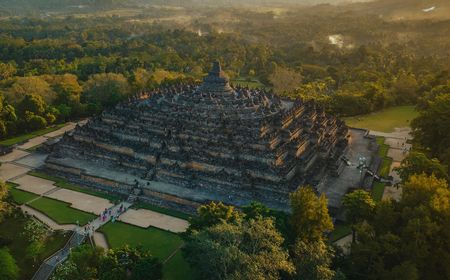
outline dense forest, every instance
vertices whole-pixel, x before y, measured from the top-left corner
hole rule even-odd
[[[214,60],[219,60],[233,83],[251,87],[265,87],[286,98],[314,99],[329,112],[342,116],[355,116],[399,105],[414,105],[419,116],[411,122],[413,149],[398,168],[403,194],[400,200],[374,201],[370,193],[359,190],[344,195],[343,206],[353,238],[348,253],[329,243],[334,226],[327,208],[327,198],[306,185],[290,195],[290,214],[277,212],[257,203],[238,209],[218,203],[202,205],[184,235],[183,255],[201,279],[381,279],[449,279],[450,245],[450,192],[448,187],[450,158],[450,25],[448,1],[404,0],[385,0],[339,6],[327,5],[299,6],[290,1],[277,5],[268,0],[255,7],[257,1],[225,1],[221,2],[192,0],[182,4],[178,1],[52,0],[0,0],[0,140],[52,125],[95,115],[140,92],[174,84],[199,82]],[[81,246],[56,272],[54,279],[148,279],[148,273],[160,280],[162,264],[145,251],[125,247],[105,252]],[[18,272],[9,253],[3,248],[0,252],[1,278],[10,273],[10,279],[16,279]],[[0,183],[0,221],[12,213],[7,186]],[[30,242],[39,231],[31,224]],[[126,267],[117,259],[128,255]]]
[[[121,14],[121,10],[99,16],[71,15],[39,18],[27,17],[6,17],[0,20],[0,90],[2,97],[2,121],[0,125],[0,137],[5,138],[24,130],[33,130],[54,123],[98,113],[106,106],[111,106],[130,95],[171,81],[199,80],[213,60],[219,59],[232,79],[260,82],[260,86],[270,87],[277,93],[292,98],[315,99],[330,111],[343,116],[362,114],[395,105],[415,104],[435,87],[447,85],[449,77],[448,66],[450,61],[448,47],[450,35],[445,20],[388,21],[372,13],[358,13],[325,5],[291,10],[250,10],[236,7],[195,9],[180,9],[158,8],[165,17],[154,20],[152,13]],[[190,15],[186,22],[185,15]]]

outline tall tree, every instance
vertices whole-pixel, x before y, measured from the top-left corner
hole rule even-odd
[[[302,186],[294,192],[290,194],[290,203],[292,211],[291,221],[296,233],[297,237],[302,240],[318,240],[322,238],[325,233],[333,230],[333,224],[328,212],[327,204],[328,202],[324,194],[317,196],[311,186]]]
[[[306,279],[309,280],[329,280],[333,279],[335,272],[330,268],[334,255],[333,250],[321,239],[314,241],[304,241],[299,239],[295,244],[292,250],[294,255],[293,260],[295,267],[296,267],[297,279],[302,280]]]
[[[221,202],[209,202],[211,203],[200,206],[197,210],[198,215],[192,218],[190,225],[189,230],[197,230],[221,223],[236,223],[242,218],[242,214],[236,210],[233,206],[225,205]]]
[[[357,190],[345,195],[343,198],[342,203],[345,208],[347,221],[352,225],[352,240],[354,243],[356,238],[355,231],[356,233],[355,227],[360,223],[370,218],[373,211],[375,207],[375,203],[369,193],[363,190]]]
[[[437,158],[429,159],[424,153],[416,152],[410,152],[402,161],[400,167],[396,168],[396,170],[400,176],[400,177],[405,183],[411,175],[418,175],[423,173],[429,176],[433,175],[439,178],[448,179],[447,166],[441,164]]]
[[[414,139],[416,141],[428,151],[432,157],[437,157],[443,164],[450,165],[450,131],[447,126],[450,122],[450,93],[438,95],[434,100],[430,101],[426,109],[422,110],[417,118],[413,120],[411,124],[413,129]]]
[[[258,218],[256,219],[244,220],[235,224],[220,223],[204,229],[200,231],[194,231],[188,236],[185,247],[183,250],[187,260],[198,273],[201,279],[265,279],[270,280],[280,279],[281,274],[290,275],[293,271],[293,266],[288,257],[288,253],[282,248],[283,238],[276,230],[274,226],[273,220],[269,219]]]

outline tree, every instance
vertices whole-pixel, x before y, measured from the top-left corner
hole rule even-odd
[[[16,67],[11,63],[4,63],[0,62],[0,81],[3,80],[7,79],[13,76],[17,71]]]
[[[304,240],[318,240],[322,238],[325,233],[333,230],[333,224],[331,218],[328,213],[327,202],[325,195],[317,196],[311,186],[302,186],[294,192],[290,194],[290,201],[292,212],[291,221],[298,239]]]
[[[297,279],[302,280],[329,280],[333,279],[335,272],[330,268],[334,254],[333,250],[321,239],[314,241],[305,241],[298,239],[292,250],[294,255],[293,260],[295,267],[296,267]]]
[[[269,77],[269,82],[273,85],[274,91],[278,94],[287,94],[293,91],[301,85],[302,78],[301,74],[295,71],[290,69],[277,66],[274,71]]]
[[[85,84],[83,88],[84,90],[82,97],[86,102],[91,103],[99,104],[105,107],[111,107],[123,100],[128,96],[130,90],[129,87],[128,82],[124,76],[120,74],[106,73],[101,74],[97,74],[90,76],[89,80]]]
[[[211,202],[211,203],[200,206],[197,210],[198,215],[191,219],[190,226],[188,231],[193,230],[197,230],[221,223],[235,223],[239,221],[242,217],[241,213],[238,212],[233,206],[229,206],[225,205],[221,202]]]
[[[70,254],[68,260],[61,265],[57,267],[56,271],[53,275],[52,280],[75,280],[94,279],[98,279],[98,270],[99,264],[104,252],[102,248],[98,247],[93,248],[88,245],[83,245],[72,249]]]
[[[46,119],[40,116],[34,114],[30,112],[26,111],[25,114],[25,118],[28,129],[31,131],[45,128],[47,126],[47,122]]]
[[[36,95],[41,97],[46,103],[51,104],[56,97],[55,93],[51,88],[49,84],[41,77],[35,76],[30,77],[18,77],[15,82],[8,91],[5,92],[5,97],[10,103],[15,104],[20,103],[26,95]]]
[[[8,197],[8,188],[6,184],[2,181],[0,181],[0,223],[3,219],[3,218],[8,211],[9,207],[8,203],[6,201],[7,195]]]
[[[127,246],[120,248],[108,250],[105,256],[101,258],[98,270],[98,275],[100,280],[121,279],[140,279],[157,280],[161,279],[162,271],[162,264],[147,251],[140,247],[136,248],[131,248]]]
[[[79,84],[76,76],[71,74],[63,74],[65,75],[52,76],[47,79],[57,96],[56,97],[55,104],[62,104],[71,105],[76,104],[80,102],[80,97],[82,92],[82,88]]]
[[[37,115],[43,115],[45,111],[47,106],[45,102],[41,96],[33,94],[27,94],[19,104],[18,106],[19,112],[23,115],[24,115],[26,111],[31,112]]]
[[[151,279],[157,280],[162,279],[162,265],[160,261],[153,257],[145,257],[138,261],[137,261],[133,269],[131,277],[132,280],[153,280]]]
[[[420,111],[419,116],[411,122],[413,130],[414,140],[428,151],[432,157],[438,158],[443,164],[448,165],[450,164],[450,131],[447,126],[450,122],[450,93],[437,96],[434,100],[430,101],[426,109]]]
[[[355,242],[356,237],[355,230],[355,226],[365,220],[370,218],[373,211],[375,207],[375,203],[369,193],[363,190],[356,190],[352,192],[347,194],[343,198],[342,203],[346,210],[346,216],[347,220],[352,226],[352,241]]]
[[[447,167],[441,164],[438,159],[429,159],[425,154],[418,152],[410,152],[402,161],[400,167],[395,169],[400,176],[402,181],[406,182],[410,176],[424,173],[429,176],[433,175],[439,178],[448,179]]]
[[[272,219],[266,218],[258,218],[256,219],[244,220],[233,224],[227,223],[220,223],[203,229],[199,231],[194,231],[187,237],[185,249],[183,247],[183,252],[187,260],[198,273],[201,279],[279,279],[281,274],[290,275],[293,271],[293,265],[288,259],[288,253],[282,248],[283,238],[276,230]]]
[[[18,279],[19,273],[19,269],[13,257],[8,250],[8,249],[4,248],[0,248],[0,279],[5,280],[13,280]]]
[[[349,257],[350,263],[346,271],[347,275],[364,276],[370,279],[409,279],[442,280],[450,278],[450,269],[448,265],[450,258],[450,190],[446,180],[422,174],[413,175],[402,185],[403,193],[400,201],[388,201],[377,204],[365,222],[358,224],[355,228],[358,234],[358,242],[352,244],[351,253]]]

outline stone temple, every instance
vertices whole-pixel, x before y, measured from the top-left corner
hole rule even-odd
[[[304,184],[315,184],[324,176],[338,176],[343,167],[342,157],[347,147],[347,126],[340,120],[325,113],[323,109],[311,102],[284,100],[265,90],[231,87],[219,63],[215,63],[201,85],[181,85],[162,88],[122,103],[94,118],[63,137],[47,158],[45,168],[49,171],[86,186],[124,194],[134,194],[140,199],[164,207],[192,211],[201,203],[217,200],[239,206],[245,205],[253,201],[260,201],[270,207],[282,210],[288,210],[288,194]]]

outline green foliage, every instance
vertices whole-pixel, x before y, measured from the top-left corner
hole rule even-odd
[[[288,253],[281,246],[283,239],[281,235],[276,231],[273,220],[266,218],[259,218],[255,219],[245,220],[235,223],[219,223],[203,229],[200,231],[193,231],[187,238],[185,247],[183,251],[187,260],[198,273],[201,279],[280,279],[280,273],[289,274],[293,272],[293,265],[288,259]]]
[[[221,202],[213,202],[201,206],[197,209],[198,215],[191,219],[190,224],[188,231],[195,230],[206,228],[217,224],[224,223],[236,223],[240,221],[242,217],[241,213],[234,209],[234,207],[225,205]]]
[[[4,216],[8,211],[9,206],[6,200],[8,196],[8,186],[2,181],[0,181],[0,222],[2,221]]]
[[[401,180],[405,181],[413,175],[416,175],[424,173],[429,176],[433,175],[438,178],[447,179],[448,177],[448,171],[447,166],[441,164],[438,159],[430,159],[424,154],[420,152],[410,152],[402,161],[401,166],[395,169],[400,176]]]
[[[83,99],[87,102],[90,103],[98,104],[105,107],[110,107],[125,99],[129,95],[130,91],[128,83],[124,76],[120,74],[105,73],[103,74],[98,74],[92,75],[89,79],[84,85]]]
[[[25,224],[22,235],[29,240],[31,242],[37,242],[42,241],[46,238],[48,234],[48,230],[43,223],[39,222],[38,220],[32,219]]]
[[[442,163],[446,165],[450,164],[450,131],[447,126],[450,122],[450,93],[442,94],[429,101],[426,108],[419,111],[419,115],[412,123],[414,139],[418,144],[425,148],[432,158],[438,158]]]
[[[329,280],[334,279],[335,273],[330,267],[334,256],[334,252],[323,240],[313,241],[306,241],[298,240],[293,247],[293,253],[294,257],[293,262],[296,267],[297,279],[301,280],[305,279],[312,280]]]
[[[369,193],[363,190],[356,190],[352,192],[345,195],[342,200],[342,204],[345,208],[346,218],[348,223],[352,224],[352,239],[354,243],[356,239],[356,235],[355,226],[356,226],[370,218],[373,211],[375,207],[375,203]]]
[[[162,264],[147,251],[143,250],[141,247],[135,248],[130,248],[126,246],[121,248],[113,249],[108,250],[105,256],[100,259],[98,271],[99,277],[100,280],[118,279],[129,279],[138,280],[140,279],[157,280],[161,279],[162,275]]]
[[[327,200],[324,195],[317,196],[314,191],[310,186],[302,186],[294,192],[290,194],[290,203],[292,211],[291,222],[294,228],[297,238],[304,240],[318,240],[322,238],[326,232],[329,232],[333,230],[333,224],[328,213]]]
[[[0,279],[5,280],[13,280],[18,279],[19,273],[19,269],[14,259],[7,249],[5,248],[0,248]]]
[[[88,245],[82,245],[71,250],[68,260],[61,265],[57,267],[55,272],[51,279],[56,280],[73,280],[94,279],[98,279],[98,269],[101,259],[103,256],[103,249],[98,247],[93,248]]]
[[[26,94],[23,99],[18,105],[19,113],[20,111],[23,116],[27,111],[38,115],[42,115],[45,111],[47,106],[45,102],[41,96],[40,95],[32,94]]]
[[[400,202],[392,201],[384,201],[376,205],[374,209],[364,223],[360,223],[356,228],[358,239],[352,246],[351,253],[348,259],[349,265],[346,269],[346,274],[351,276],[364,275],[370,275],[370,279],[447,279],[450,275],[448,264],[450,257],[450,245],[448,241],[450,237],[449,224],[450,220],[450,190],[445,180],[423,175],[412,175],[403,185],[403,194]]]

